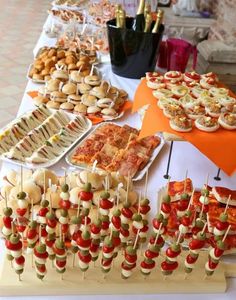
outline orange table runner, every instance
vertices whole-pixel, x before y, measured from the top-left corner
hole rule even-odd
[[[191,143],[228,175],[232,175],[236,169],[236,131],[231,131],[220,128],[216,132],[210,133],[201,131],[193,127],[192,132],[185,133],[177,132],[171,129],[168,118],[164,116],[163,112],[157,105],[157,99],[152,94],[152,90],[146,86],[146,79],[143,79],[138,87],[136,91],[132,112],[136,112],[145,105],[150,104],[145,114],[140,134],[140,138],[155,134],[157,132],[166,132],[174,134]],[[232,92],[232,96],[236,96]]]
[[[100,124],[98,123],[104,122],[104,119],[101,117],[99,117],[95,115],[90,114],[92,115],[87,116],[87,118],[91,120],[93,125]],[[126,100],[122,106],[121,107],[118,113],[119,114],[128,110],[132,108],[132,102],[130,100]],[[38,91],[30,91],[26,93],[32,98],[32,99],[38,96]]]

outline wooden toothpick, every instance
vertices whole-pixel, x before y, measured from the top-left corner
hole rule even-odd
[[[193,200],[195,189],[193,189],[190,200],[189,201],[188,208],[187,206],[187,211],[189,211],[191,205]]]
[[[147,194],[148,182],[148,169],[147,169],[145,178],[145,182],[144,195],[145,200],[147,198]]]
[[[222,240],[222,242],[224,242],[230,230],[231,226],[232,225],[229,225],[226,231]]]
[[[21,193],[23,190],[23,169],[22,165],[20,169],[21,179]]]
[[[160,232],[162,228],[163,223],[161,223],[159,227],[158,232],[155,238],[154,244],[155,246],[160,235]]]
[[[228,208],[230,199],[231,199],[231,194],[230,194],[227,200],[226,207],[225,206],[224,214],[225,214]]]
[[[128,176],[127,185],[126,198],[126,203],[128,203],[128,198],[129,190],[130,178],[130,174],[128,171]]]
[[[135,239],[135,241],[133,247],[134,251],[136,248],[137,244],[140,231],[140,230],[139,228]]]

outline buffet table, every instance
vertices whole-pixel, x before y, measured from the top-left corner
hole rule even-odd
[[[214,179],[217,171],[217,167],[194,147],[190,143],[182,142],[175,142],[172,157],[169,173],[173,180],[183,180],[185,175],[186,169],[188,170],[188,176],[192,179],[194,186],[201,188],[208,173],[209,173],[209,185],[215,185],[226,186],[235,190],[236,174],[230,177],[221,172],[221,180],[218,184]],[[150,199],[154,213],[158,205],[157,200],[157,191],[167,183],[163,176],[166,171],[169,149],[169,143],[167,142],[162,150],[149,169],[148,192],[148,198]],[[127,91],[129,95],[129,99],[133,99],[135,91],[140,81],[120,77],[113,74],[109,63],[101,65],[101,73],[105,75],[105,78],[109,78],[112,84]],[[34,107],[31,99],[26,93],[35,90],[40,86],[29,81],[26,87],[25,91],[18,113],[20,115]],[[220,295],[207,295],[207,299],[229,299],[235,299],[236,291],[236,279],[228,279],[228,288],[224,296]],[[134,127],[140,128],[141,124],[141,120],[139,114],[131,114],[131,112],[126,112],[122,118],[116,121],[117,124],[128,124]],[[49,39],[43,31],[33,52],[36,54],[39,48],[43,46],[54,46],[56,39]],[[155,295],[134,295],[122,296],[122,299],[154,299]],[[63,172],[62,167],[68,167],[64,159],[51,168],[56,172],[62,174]],[[5,175],[8,169],[18,169],[20,168],[12,164],[3,162],[1,172],[1,176]],[[202,297],[206,298],[206,295],[186,295],[179,295],[173,296],[177,299],[188,299],[193,300]],[[93,299],[95,296],[79,296],[75,297],[71,296],[70,299]],[[143,188],[144,184],[144,179],[134,184],[138,187]],[[96,299],[110,299],[110,296],[104,296],[98,295]],[[162,299],[171,299],[172,295],[161,295]],[[5,254],[0,250],[0,264]],[[114,295],[111,299],[121,299],[120,295]],[[45,23],[50,22],[50,15]],[[42,297],[35,297],[35,299],[42,299]],[[69,297],[63,297],[64,300]],[[2,247],[2,239],[0,242]]]

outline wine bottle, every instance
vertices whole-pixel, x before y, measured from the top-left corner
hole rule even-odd
[[[151,26],[152,22],[152,18],[151,13],[147,13],[145,20],[145,25],[144,32],[146,32],[146,33],[150,31]]]
[[[144,10],[145,4],[145,0],[140,0],[138,9],[135,17],[134,20],[132,27],[133,30],[136,31],[143,31],[145,26]]]
[[[164,12],[164,11],[159,9],[157,13],[157,16],[156,21],[152,30],[152,33],[157,33],[162,23]]]

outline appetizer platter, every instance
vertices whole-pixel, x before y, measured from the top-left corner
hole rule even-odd
[[[166,234],[166,240],[172,241],[175,237],[177,231],[181,229],[184,233],[183,247],[184,246],[188,248],[191,240],[207,223],[206,233],[207,233],[204,245],[204,249],[208,249],[215,246],[218,239],[222,237],[230,225],[230,229],[225,240],[225,251],[228,253],[235,254],[236,246],[236,222],[235,218],[236,210],[236,196],[235,191],[220,186],[210,187],[207,182],[208,178],[201,189],[193,187],[192,179],[186,177],[184,181],[177,181],[169,182],[168,187],[168,195],[171,197],[166,201],[160,202],[159,212],[168,214],[168,220]],[[166,188],[162,188],[159,192],[159,201],[161,200],[166,192]],[[194,222],[196,222],[196,226],[188,226]]]
[[[220,127],[226,130],[236,130],[236,99],[232,94],[228,88],[218,87],[218,78],[213,72],[201,75],[200,75],[195,72],[187,72],[183,74],[177,71],[170,71],[162,75],[155,72],[149,72],[146,74],[147,86],[153,90],[152,94],[157,100],[157,105],[162,110],[164,115],[169,119],[169,124],[172,129],[178,132],[191,132],[194,127],[201,131],[210,132],[216,132]]]
[[[135,181],[142,179],[148,169],[164,145],[164,140],[158,136],[153,136],[139,140],[138,139],[139,130],[126,125],[122,127],[113,123],[106,123],[97,126],[80,144],[67,155],[66,160],[70,165],[80,168],[94,167],[95,163],[97,168],[102,169],[102,170],[118,172],[122,175],[129,176]]]
[[[83,114],[92,120],[94,124],[104,121],[113,120],[121,117],[124,113],[124,108],[129,108],[130,102],[127,100],[128,94],[123,90],[111,85],[109,82],[103,80],[96,68],[92,64],[92,68],[89,74],[85,75],[81,70],[83,70],[83,64],[79,71],[74,70],[69,74],[64,70],[56,70],[51,74],[52,78],[44,86],[39,89],[37,95],[33,100],[36,106],[41,105],[43,102],[49,109],[59,109],[76,114]]]
[[[88,1],[86,0],[55,0],[51,2],[51,4],[52,6],[58,9],[63,9],[76,10],[76,11],[84,8],[86,5]]]
[[[80,53],[60,47],[42,47],[38,52],[33,63],[29,68],[27,77],[36,83],[44,83],[49,80],[50,80],[52,75],[54,71],[63,69],[68,75],[71,71],[80,69],[81,73],[85,75],[89,73],[91,68],[92,63],[96,63],[96,53],[94,52],[84,53],[80,52]]]
[[[83,13],[79,11],[65,10],[60,9],[60,10],[51,8],[53,9],[49,10],[48,9],[48,14],[50,15],[57,20],[58,20],[63,23],[67,24],[72,20],[77,22],[78,23],[82,24],[84,21],[84,19],[85,17]]]
[[[2,160],[32,168],[36,168],[40,166],[49,166],[53,165],[57,162],[90,130],[92,125],[90,120],[85,117],[80,115],[74,116],[62,111],[56,111],[48,109],[45,105],[41,105],[36,109],[26,113],[9,124],[1,130],[0,135],[0,157]]]
[[[120,176],[115,172],[111,174],[86,171],[79,173],[65,173],[64,177],[59,177],[50,170],[42,169],[27,175],[22,168],[20,174],[6,174],[5,181],[9,187],[1,189],[2,231],[5,241],[5,249],[6,255],[0,275],[0,295],[32,295],[53,294],[88,294],[102,292],[115,294],[126,293],[177,293],[203,293],[221,293],[226,291],[227,266],[220,261],[226,249],[226,239],[231,229],[226,217],[229,206],[225,208],[224,217],[220,216],[211,232],[215,243],[206,251],[202,251],[205,245],[208,233],[208,222],[204,215],[201,220],[201,226],[196,230],[200,223],[197,218],[190,219],[189,208],[191,204],[190,189],[191,183],[185,178],[185,190],[179,188],[179,183],[169,183],[161,200],[161,210],[149,221],[151,208],[146,191],[132,194],[136,196],[130,197],[130,192],[133,188],[130,178]],[[167,225],[171,211],[170,207],[171,197],[177,198],[181,197],[185,207],[178,216],[182,221],[171,244],[165,248]],[[184,251],[182,244],[187,233],[186,228],[192,228],[193,234],[189,244],[189,251]],[[36,206],[27,189],[29,184],[36,186],[30,192],[35,192],[37,185],[39,196],[36,201]],[[11,192],[16,188],[9,183],[17,182],[19,190]],[[95,193],[100,187],[101,191],[95,201]],[[177,188],[178,194],[173,195],[173,186]],[[235,272],[231,272],[230,276],[235,276]],[[58,279],[61,283],[58,289]],[[59,209],[55,209],[56,202]],[[16,278],[12,275],[16,272]]]

